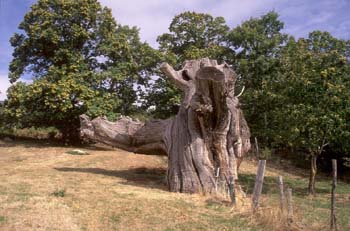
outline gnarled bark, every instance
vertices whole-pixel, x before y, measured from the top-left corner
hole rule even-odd
[[[236,79],[236,74],[226,63],[218,65],[216,60],[203,59],[186,61],[182,70],[176,71],[166,63],[162,64],[161,69],[183,93],[182,103],[176,116],[167,120],[159,120],[143,123],[124,117],[113,123],[103,118],[97,118],[91,121],[87,116],[81,116],[81,133],[83,137],[98,141],[130,151],[149,154],[168,154],[168,170],[167,174],[169,190],[176,192],[187,192],[192,193],[201,192],[212,193],[215,189],[214,173],[219,169],[219,179],[229,182],[230,177],[237,179],[237,169],[244,155],[250,148],[250,136],[249,129],[239,106],[239,100],[234,95],[234,87]]]

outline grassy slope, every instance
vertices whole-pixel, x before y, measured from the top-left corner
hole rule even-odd
[[[316,198],[309,198],[304,194],[307,182],[302,172],[288,173],[272,166],[268,168],[261,211],[258,215],[251,216],[241,201],[238,212],[232,212],[231,207],[225,205],[225,200],[220,200],[199,195],[187,195],[167,192],[164,182],[166,161],[163,157],[138,155],[118,150],[112,150],[101,148],[85,149],[90,155],[73,155],[65,153],[73,147],[54,147],[49,145],[26,142],[6,142],[0,141],[0,230],[162,230],[281,230],[280,225],[284,223],[276,216],[278,197],[275,179],[278,174],[282,174],[287,182],[296,191],[296,216],[300,218],[298,226],[303,227],[307,230],[318,230],[326,225],[329,219],[329,179],[325,179],[319,182],[317,186],[319,193]],[[350,214],[350,184],[338,183],[338,219],[342,226],[342,230],[350,230],[350,226],[346,215]],[[242,166],[240,179],[243,189],[250,193],[254,183],[255,163],[246,161]]]

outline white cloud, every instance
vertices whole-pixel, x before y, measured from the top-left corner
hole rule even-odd
[[[156,39],[158,35],[168,32],[168,28],[172,19],[175,15],[185,11],[193,11],[197,12],[208,13],[214,16],[220,16],[224,17],[230,27],[234,27],[250,17],[258,17],[271,10],[275,10],[281,15],[281,20],[285,22],[285,32],[289,33],[297,37],[308,36],[308,33],[314,30],[327,30],[336,36],[344,38],[349,36],[349,23],[348,12],[350,9],[350,0],[311,0],[307,1],[303,0],[295,0],[291,1],[285,0],[219,0],[215,1],[209,0],[189,0],[185,1],[181,0],[150,0],[146,1],[142,0],[99,0],[103,5],[112,9],[113,15],[119,23],[132,26],[137,26],[140,30],[141,39],[150,43],[153,47],[157,47]],[[342,27],[337,26],[342,23]]]
[[[11,85],[6,74],[0,74],[0,101],[1,101],[5,99],[6,99],[6,92],[7,88]]]
[[[6,99],[7,98],[7,94],[6,92],[7,90],[11,85],[10,81],[9,83],[8,75],[6,74],[0,74],[0,101],[2,101]],[[32,80],[24,79],[20,78],[18,81],[24,82],[28,84],[32,83]]]
[[[148,42],[154,47],[158,46],[156,38],[163,33],[168,32],[168,28],[174,16],[185,11],[193,11],[197,12],[208,13],[216,17],[220,16],[224,17],[231,28],[252,17],[257,17],[271,10],[275,10],[281,15],[281,20],[285,22],[285,32],[289,33],[297,37],[307,36],[309,32],[317,29],[330,31],[333,35],[342,38],[349,38],[350,34],[350,21],[348,14],[350,7],[350,0],[311,0],[307,1],[303,0],[295,0],[291,1],[285,0],[219,0],[215,1],[211,0],[129,0],[100,0],[101,4],[112,9],[112,13],[118,23],[131,26],[137,26],[140,30],[141,39]],[[6,90],[10,85],[6,74],[0,74],[0,101],[6,97]],[[0,59],[1,63],[3,54],[1,52]]]
[[[297,37],[306,37],[310,32],[315,30],[328,31],[333,35],[340,38],[344,38],[349,35],[347,26],[350,22],[348,15],[348,12],[350,8],[350,2],[347,0],[314,0],[310,1],[298,0],[294,0],[280,6],[279,12],[282,17],[282,21],[286,21],[285,28],[286,32]],[[338,27],[340,23],[345,27]]]
[[[267,12],[274,9],[277,3],[280,3],[284,1],[271,0],[259,1],[254,0],[238,1],[226,0],[218,2],[213,1],[211,6],[207,8],[206,12],[215,16],[223,16],[231,27],[235,26],[243,21],[248,19],[251,17],[256,17],[261,15]]]
[[[223,16],[227,21],[230,26],[236,25],[248,18],[257,14],[261,14],[274,8],[274,4],[282,1],[272,0],[257,1],[255,0],[247,0],[243,1],[239,0],[222,0],[218,1],[202,0],[189,0],[185,1],[181,0],[150,0],[146,1],[142,0],[131,0],[127,1],[123,0],[100,0],[101,4],[112,9],[113,15],[118,22],[125,25],[136,26],[140,29],[140,33],[141,39],[151,44],[152,46],[157,47],[156,38],[163,33],[167,32],[172,19],[175,15],[185,11],[192,11],[212,14],[214,16]]]
[[[168,32],[168,28],[174,16],[185,11],[193,11],[197,12],[208,13],[214,16],[223,16],[227,21],[230,26],[234,26],[238,24],[252,16],[257,16],[273,8],[275,3],[286,0],[247,0],[243,1],[239,0],[220,0],[216,1],[208,0],[147,0],[100,0],[101,4],[112,9],[112,13],[118,23],[131,26],[137,26],[140,30],[140,35],[142,40],[147,42],[154,47],[158,46],[156,38],[163,33]],[[10,84],[6,74],[0,74],[0,100],[6,99],[6,91]],[[9,54],[9,51],[5,51]]]

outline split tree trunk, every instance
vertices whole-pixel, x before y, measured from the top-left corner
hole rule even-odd
[[[226,63],[218,65],[216,60],[203,59],[186,61],[182,70],[176,71],[167,63],[161,64],[161,69],[183,93],[182,102],[178,114],[173,118],[166,120],[157,120],[144,123],[124,117],[113,123],[103,118],[98,118],[91,120],[85,115],[81,116],[81,135],[89,139],[98,141],[130,151],[149,154],[168,154],[168,168],[167,175],[169,190],[177,192],[199,193],[197,192],[211,193],[215,191],[215,171],[220,168],[219,180],[225,180],[228,184],[230,178],[237,179],[237,169],[244,155],[250,148],[250,132],[239,105],[238,99],[234,94],[234,87],[236,79],[236,74]]]

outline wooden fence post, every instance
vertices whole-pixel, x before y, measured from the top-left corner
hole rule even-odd
[[[293,221],[293,207],[292,192],[292,188],[288,188],[287,191],[287,221],[288,223],[292,223]]]
[[[278,176],[278,184],[279,188],[280,200],[280,208],[281,212],[283,212],[284,198],[283,180],[283,177],[282,176]]]
[[[336,217],[336,198],[335,191],[337,183],[337,161],[336,159],[332,159],[332,173],[333,179],[332,183],[331,200],[331,230],[337,230]]]
[[[257,137],[255,137],[255,141],[256,155],[257,160],[258,159],[260,155],[259,152],[258,142]]]
[[[265,171],[266,160],[259,160],[258,167],[255,184],[252,199],[252,206],[253,212],[255,212],[259,205],[259,198],[261,194],[262,190],[264,177]]]

